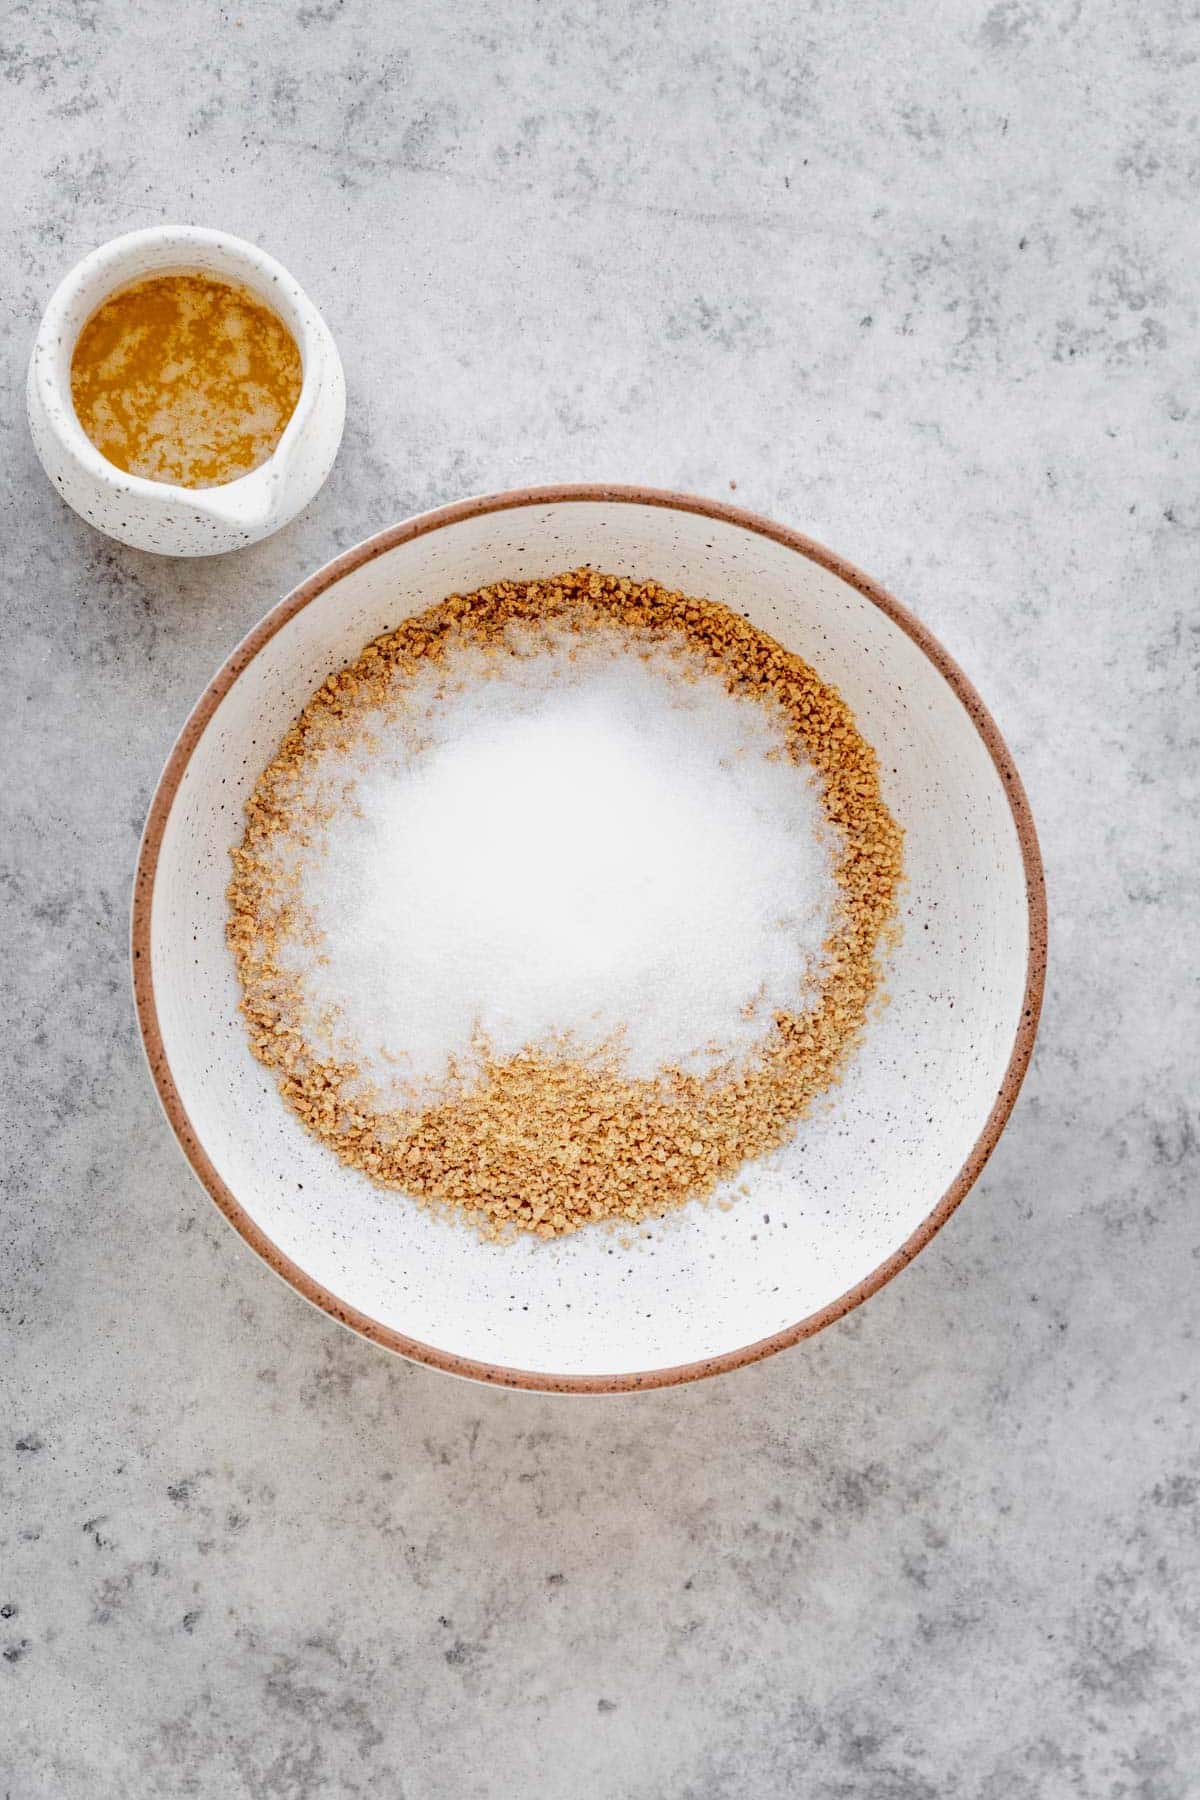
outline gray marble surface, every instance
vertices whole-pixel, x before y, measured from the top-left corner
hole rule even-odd
[[[6,1800],[364,1796],[772,1800],[803,1795],[899,1800],[1177,1800],[1200,1794],[1200,1484],[1195,1072],[1196,846],[1196,15],[1172,0],[813,4],[562,3],[139,5],[8,5],[0,34],[3,631],[4,1191],[0,1231],[0,1792]],[[278,595],[337,549],[410,512],[481,488],[599,476],[730,495],[841,548],[913,604],[978,680],[1020,760],[1043,834],[1052,905],[1052,968],[1042,1035],[1023,1099],[976,1193],[910,1270],[844,1324],[767,1364],[691,1389],[593,1403],[484,1391],[387,1358],[310,1310],[242,1249],[189,1175],[152,1098],[130,1012],[125,923],[138,830],[171,738],[210,671]],[[350,388],[349,432],[332,481],[297,524],[246,555],[187,566],[121,550],[62,509],[33,460],[20,392],[39,308],[74,259],[115,232],[172,218],[222,226],[264,243],[308,286],[340,340]]]

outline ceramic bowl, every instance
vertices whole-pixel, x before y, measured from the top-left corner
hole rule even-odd
[[[150,1064],[166,1113],[194,1170],[235,1230],[298,1293],[376,1343],[436,1367],[490,1382],[570,1392],[608,1392],[664,1385],[731,1369],[793,1344],[849,1311],[888,1281],[927,1243],[972,1186],[1007,1120],[1031,1053],[1044,977],[1045,915],[1041,868],[1031,814],[1010,755],[972,686],[917,619],[853,566],[798,534],[720,503],[638,488],[559,487],[466,500],[385,531],[335,560],[283,600],[234,652],[197,704],[158,784],[139,857],[133,920],[135,998]],[[341,1167],[293,1118],[248,1050],[224,928],[230,849],[242,832],[242,804],[285,729],[316,686],[375,635],[444,596],[498,579],[534,578],[584,563],[722,600],[801,655],[844,694],[881,761],[886,799],[907,833],[902,940],[887,964],[888,1006],[877,1015],[841,1086],[800,1127],[792,1144],[741,1173],[749,1192],[729,1206],[691,1204],[626,1243],[603,1228],[498,1247]]]
[[[66,502],[100,531],[136,548],[179,557],[222,553],[257,542],[283,526],[312,499],[329,473],[341,441],[345,410],[344,374],[335,342],[312,302],[282,265],[248,241],[198,226],[160,226],[124,234],[90,253],[65,276],[48,304],[32,349],[27,380],[27,410],[35,447],[47,474]],[[303,373],[300,397],[274,452],[258,469],[233,481],[207,489],[190,489],[129,474],[107,460],[84,432],[75,412],[70,383],[71,363],[79,333],[104,300],[123,287],[149,276],[179,272],[204,273],[248,288],[280,316],[300,349]]]

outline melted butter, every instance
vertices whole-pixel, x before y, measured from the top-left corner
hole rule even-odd
[[[223,484],[257,469],[274,451],[299,398],[303,370],[297,344],[278,316],[245,289],[200,274],[170,274],[147,279],[113,294],[83,327],[74,352],[70,377],[75,410],[84,431],[105,457],[123,471],[158,481],[199,489]]]

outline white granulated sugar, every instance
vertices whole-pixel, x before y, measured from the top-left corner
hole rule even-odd
[[[324,754],[308,781],[314,800],[352,791],[300,858],[300,896],[323,938],[320,958],[293,944],[312,1022],[324,1019],[329,1046],[356,1054],[366,1077],[396,1104],[426,1101],[446,1079],[453,1058],[463,1074],[482,1045],[501,1058],[538,1044],[588,1054],[616,1046],[624,1073],[644,1077],[673,1064],[702,1074],[736,1059],[764,1037],[777,1010],[803,1010],[836,903],[831,840],[814,775],[787,756],[782,718],[757,699],[736,697],[683,642],[652,645],[616,628],[579,633],[545,625],[509,629],[510,656],[463,641],[394,688],[394,701],[371,716],[368,745]]]

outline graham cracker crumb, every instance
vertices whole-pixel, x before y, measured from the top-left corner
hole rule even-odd
[[[878,994],[881,958],[898,931],[897,892],[902,873],[902,833],[882,800],[876,756],[859,732],[848,705],[801,659],[719,603],[585,568],[539,581],[495,584],[447,598],[366,646],[356,661],[326,679],[289,730],[247,802],[245,835],[233,854],[228,932],[254,1055],[275,1074],[286,1103],[342,1160],[381,1185],[467,1217],[490,1238],[521,1230],[547,1239],[599,1220],[640,1223],[696,1197],[705,1197],[744,1163],[782,1145],[811,1104],[838,1080]],[[618,624],[644,640],[684,639],[733,692],[781,708],[792,759],[812,764],[840,849],[833,868],[840,898],[812,1005],[803,1013],[780,1012],[746,1066],[701,1077],[670,1066],[648,1080],[623,1076],[616,1053],[582,1058],[535,1046],[499,1061],[484,1054],[470,1082],[450,1080],[444,1095],[420,1109],[379,1105],[354,1061],[318,1056],[305,1039],[303,997],[277,954],[284,933],[312,933],[270,855],[271,842],[285,829],[303,843],[307,824],[320,823],[298,780],[308,756],[355,742],[369,710],[383,703],[393,678],[442,658],[455,636],[498,648],[509,625],[551,620],[577,633]]]

